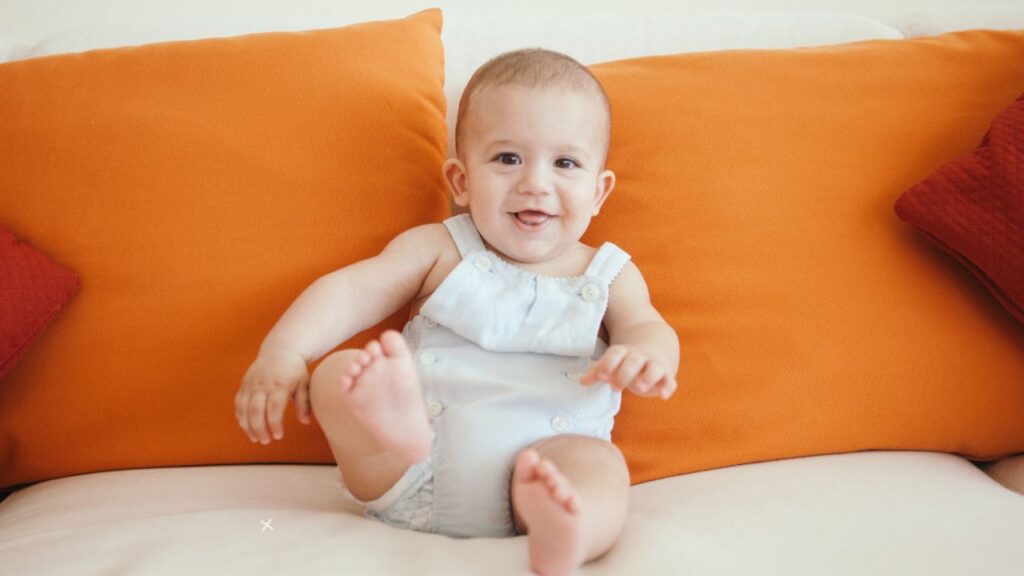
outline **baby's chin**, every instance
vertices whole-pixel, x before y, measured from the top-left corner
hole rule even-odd
[[[537,240],[522,242],[517,245],[498,245],[490,244],[491,249],[508,262],[515,265],[528,266],[543,264],[556,259],[568,251],[570,247],[553,245],[549,242]]]

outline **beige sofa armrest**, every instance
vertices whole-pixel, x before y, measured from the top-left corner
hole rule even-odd
[[[982,464],[981,467],[988,475],[1001,484],[1011,490],[1024,495],[1024,454],[1017,455],[1004,458],[995,462]]]

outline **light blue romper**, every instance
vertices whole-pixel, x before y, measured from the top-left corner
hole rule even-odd
[[[462,214],[443,221],[463,258],[403,330],[418,368],[429,416],[436,433],[430,456],[410,469],[386,494],[367,504],[366,515],[396,526],[460,537],[496,537],[516,534],[509,495],[512,469],[516,455],[534,442],[557,434],[576,433],[609,440],[622,395],[605,382],[583,387],[577,379],[608,347],[597,335],[608,304],[609,287],[630,256],[610,242],[601,246],[583,276],[562,278],[537,275],[508,263],[486,248],[469,215]]]

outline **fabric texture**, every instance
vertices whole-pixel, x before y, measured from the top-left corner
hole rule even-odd
[[[0,486],[98,470],[133,467],[246,462],[331,462],[330,450],[317,426],[300,426],[291,409],[286,412],[286,439],[268,447],[251,444],[239,428],[231,407],[241,379],[265,335],[297,295],[320,275],[379,252],[401,230],[442,219],[449,212],[440,168],[446,156],[440,12],[432,10],[408,18],[300,33],[276,33],[105,50],[4,63],[0,68],[0,220],[31,240],[45,239],[48,253],[87,279],[70,315],[25,357],[0,393],[0,436],[8,447],[0,463]],[[399,312],[385,325],[400,329],[408,311]],[[377,329],[350,342],[362,345]]]
[[[919,230],[969,269],[1019,322],[1024,323],[1024,93],[1013,104],[997,116],[976,150],[944,165],[933,174],[901,195],[895,205],[897,215]]]
[[[14,234],[0,224],[0,379],[4,376],[42,333],[54,317],[62,310],[78,291],[80,280],[77,274],[54,262],[43,253],[29,245],[18,241]]]
[[[800,50],[740,51],[649,57],[592,66],[612,100],[613,126],[608,167],[617,173],[617,187],[583,239],[592,246],[610,239],[628,251],[645,277],[655,306],[678,332],[681,342],[680,390],[668,402],[625,395],[614,438],[627,457],[635,481],[761,460],[875,449],[941,450],[989,460],[1024,450],[1024,330],[953,262],[937,262],[931,246],[892,213],[898,195],[945,163],[975,148],[994,117],[1024,90],[1024,32],[973,31],[912,40],[866,42]]]
[[[409,518],[430,517],[430,531],[457,537],[502,537],[516,534],[509,497],[514,458],[521,450],[542,439],[571,432],[609,440],[622,395],[605,382],[582,386],[578,379],[592,361],[600,357],[608,345],[597,337],[610,286],[630,256],[609,242],[599,248],[583,276],[568,278],[550,277],[532,273],[506,262],[485,246],[469,215],[463,214],[444,220],[462,258],[403,331],[413,355],[435,437],[429,458],[433,479],[423,484],[430,498],[415,490],[403,495],[404,500],[383,510],[370,507],[375,516],[395,525],[410,525]],[[412,468],[400,482],[414,485],[421,472]],[[429,507],[430,514],[413,513]]]

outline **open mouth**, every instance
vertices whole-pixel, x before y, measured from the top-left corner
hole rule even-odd
[[[532,210],[526,210],[517,212],[511,214],[517,222],[529,229],[533,229],[541,227],[553,218],[555,217],[542,211]]]

